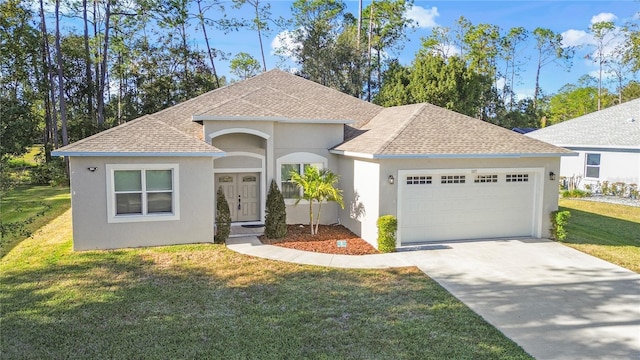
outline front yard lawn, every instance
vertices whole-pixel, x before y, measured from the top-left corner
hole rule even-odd
[[[1,359],[114,358],[132,359],[153,358],[270,359],[531,359],[529,355],[416,268],[385,270],[350,270],[298,265],[249,257],[232,252],[221,245],[209,244],[105,251],[71,252],[70,210],[36,233],[34,237],[24,240],[0,261],[0,292],[2,335],[0,339],[0,355]]]
[[[634,271],[640,274],[640,208],[622,205],[581,200],[560,199],[560,210],[568,210],[572,214],[567,227],[568,235],[565,241],[567,245],[589,254]]]

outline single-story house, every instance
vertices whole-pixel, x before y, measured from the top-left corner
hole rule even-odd
[[[636,99],[547,127],[526,134],[526,136],[575,151],[579,156],[562,158],[560,172],[560,176],[568,178],[574,177],[580,177],[581,181],[579,185],[582,189],[586,185],[596,185],[605,181],[611,183],[622,182],[626,184],[640,184],[640,99]]]
[[[560,157],[572,154],[568,150],[426,103],[388,108],[378,106],[279,70],[273,70],[204,94],[159,112],[139,118],[56,150],[53,155],[70,157],[74,249],[79,250],[205,242],[214,241],[215,189],[222,187],[230,206],[233,224],[263,224],[267,189],[272,178],[278,182],[285,198],[288,224],[308,222],[308,206],[294,204],[299,192],[289,181],[290,170],[301,171],[306,164],[329,169],[340,176],[339,188],[344,192],[345,210],[331,202],[323,207],[321,224],[340,223],[376,247],[378,216],[390,214],[398,218],[398,246],[432,241],[513,237],[549,237],[550,212],[557,210],[558,190],[553,175],[559,171]]]

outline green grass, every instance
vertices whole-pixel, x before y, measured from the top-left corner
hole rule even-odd
[[[71,252],[70,210],[45,227],[33,237],[22,242],[0,261],[0,297],[3,334],[0,338],[1,359],[80,358],[127,358],[296,359],[531,359],[529,355],[416,268],[385,270],[350,270],[298,265],[250,257],[232,252],[221,245],[208,244],[104,251]]]
[[[25,184],[29,183],[31,170],[38,165],[37,156],[41,153],[43,149],[42,145],[36,145],[29,148],[28,152],[20,156],[16,157],[12,156],[8,158],[7,164],[8,166],[3,170],[8,173],[8,177],[15,183],[20,184]]]
[[[565,243],[571,247],[634,271],[640,273],[640,208],[628,206],[597,202],[576,200],[560,199],[560,210],[570,211],[571,217],[567,226],[568,235]]]
[[[42,145],[37,145],[30,147],[28,152],[19,157],[13,157],[9,159],[9,166],[35,166],[39,163],[35,158],[42,152],[43,148]]]
[[[0,195],[0,204],[1,224],[5,227],[10,226],[15,229],[4,236],[0,235],[0,257],[3,256],[17,244],[32,234],[41,227],[57,217],[64,212],[70,207],[70,193],[68,187],[32,186],[21,186]]]

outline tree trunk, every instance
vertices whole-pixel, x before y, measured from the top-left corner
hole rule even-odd
[[[311,200],[309,200],[310,212],[310,219],[309,223],[310,225],[310,229],[311,235],[313,235],[315,234],[314,229],[313,212],[313,207],[312,209],[313,201]]]
[[[47,81],[47,90],[44,95],[47,115],[46,131],[48,140],[45,143],[45,155],[49,160],[51,147],[58,148],[59,144],[57,132],[57,111],[55,102],[54,75],[52,71],[52,67],[51,56],[49,46],[48,33],[46,27],[45,17],[44,13],[43,0],[40,0],[40,14],[41,22],[42,44],[42,57],[43,67]]]
[[[321,211],[321,206],[322,202],[320,200],[318,211],[316,217],[315,234],[318,234],[319,228],[320,217]]]
[[[100,68],[100,75],[97,102],[98,100],[98,132],[104,128],[105,117],[104,116],[104,96],[106,77],[107,65],[108,49],[109,39],[110,15],[110,6],[111,0],[107,0],[106,3],[105,14],[104,35],[102,56]]]
[[[264,52],[262,39],[261,34],[261,27],[259,15],[259,11],[258,7],[259,5],[259,1],[257,0],[255,1],[256,19],[257,32],[258,34],[259,42],[261,53],[263,65],[263,71],[267,72],[265,71],[267,70],[266,66],[266,62]]]
[[[68,144],[68,140],[66,110],[66,103],[64,95],[63,61],[62,57],[60,41],[59,16],[59,12],[60,0],[56,0],[55,5],[55,43],[57,59],[58,84],[59,92],[60,113],[62,137],[62,145],[64,146]]]
[[[89,43],[88,27],[87,8],[87,0],[83,0],[83,13],[84,35],[85,66],[86,79],[87,85],[87,110],[89,118],[93,120],[95,115],[94,114],[93,99],[95,95],[93,85],[93,77],[91,67],[91,59]]]
[[[367,56],[368,54],[367,69],[368,73],[367,80],[367,101],[371,103],[371,78],[372,74],[371,67],[371,54],[372,42],[373,20],[373,1],[370,10],[370,17],[369,26],[368,41]]]
[[[536,71],[536,75],[534,92],[533,103],[533,107],[534,111],[537,111],[537,102],[539,94],[540,89],[539,84],[539,77],[542,64],[541,63],[541,54],[539,54],[538,62]]]
[[[197,0],[197,2],[199,13],[200,22],[202,29],[208,54],[210,61],[212,69],[213,74],[216,82],[216,87],[220,89],[220,83],[217,74],[214,62],[214,58],[209,42],[204,20],[204,15],[202,11],[201,4],[201,0]]]

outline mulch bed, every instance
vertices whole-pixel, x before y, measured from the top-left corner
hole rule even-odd
[[[282,239],[268,239],[264,235],[259,237],[261,243],[306,251],[333,254],[360,255],[380,253],[374,247],[341,225],[320,225],[319,230],[317,235],[311,235],[309,225],[288,225],[288,229],[287,236]],[[347,240],[347,247],[337,247],[337,240]]]

